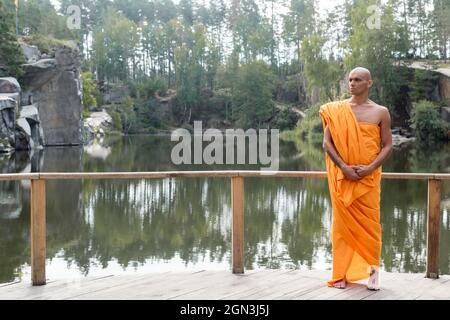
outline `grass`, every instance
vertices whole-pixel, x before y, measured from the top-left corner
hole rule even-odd
[[[50,54],[53,48],[57,48],[68,47],[74,50],[79,50],[72,40],[62,40],[38,34],[35,34],[30,36],[24,36],[19,39],[19,42],[27,44],[36,46],[42,54]]]

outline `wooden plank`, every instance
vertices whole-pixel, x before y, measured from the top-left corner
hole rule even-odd
[[[244,177],[231,177],[232,213],[232,269],[233,273],[244,273]]]
[[[440,212],[441,190],[441,180],[436,180],[430,179],[428,182],[428,204],[427,212],[428,210],[427,225],[427,267],[426,274],[427,278],[437,279],[439,276],[439,242],[440,220]]]
[[[182,272],[172,273],[168,276],[163,276],[153,277],[150,279],[142,278],[141,281],[134,281],[130,276],[127,282],[122,281],[122,285],[118,286],[113,283],[110,286],[102,288],[97,288],[97,290],[76,295],[72,295],[69,299],[121,299],[170,299],[171,296],[180,296],[180,290],[187,289],[195,290],[200,286],[201,288],[210,286],[211,284],[220,282],[223,277],[224,271],[213,271],[211,272]]]
[[[221,280],[216,282],[213,289],[211,285],[203,286],[203,290],[199,290],[194,293],[186,294],[178,298],[180,299],[186,300],[211,299],[228,299],[227,296],[239,292],[247,292],[255,288],[260,288],[261,285],[265,283],[270,279],[279,274],[280,270],[275,271],[277,272],[263,270],[250,277],[243,274],[230,274],[223,276]]]
[[[244,296],[238,299],[265,300],[271,300],[278,299],[287,300],[289,296],[292,292],[297,292],[301,288],[308,288],[315,285],[320,284],[318,283],[324,284],[324,282],[318,279],[305,277],[302,273],[291,274],[291,275],[283,281],[278,281],[273,283],[271,287],[260,291],[253,294],[249,296]]]
[[[70,281],[58,280],[45,286],[36,287],[16,285],[0,287],[0,299],[74,299],[78,300],[87,299],[148,299],[205,300],[226,299],[238,300],[304,299],[337,300],[360,299],[369,300],[392,299],[448,299],[450,295],[450,276],[443,276],[435,280],[425,278],[423,274],[384,274],[383,278],[388,280],[383,283],[381,291],[375,292],[368,291],[365,284],[357,282],[350,285],[348,289],[342,290],[327,287],[326,282],[330,271],[271,269],[273,270],[252,270],[245,274],[233,274],[225,270],[218,271],[186,272],[158,272],[147,274],[123,275],[92,278],[84,278],[79,281]]]
[[[45,180],[31,180],[31,262],[32,284],[35,286],[46,285],[46,280],[45,266],[46,258],[46,203]]]
[[[44,287],[34,288],[28,291],[28,294],[21,299],[55,299],[60,300],[77,298],[86,295],[92,295],[96,292],[103,290],[107,290],[113,287],[120,287],[147,280],[160,279],[168,276],[171,272],[163,272],[165,273],[157,272],[159,273],[140,275],[129,275],[123,276],[117,275],[113,275],[97,277],[89,277],[85,279],[74,279],[65,282],[61,282],[56,286],[50,286],[48,285]]]
[[[293,281],[295,278],[294,270],[280,270],[280,272],[275,273],[270,276],[265,272],[263,272],[264,281],[255,281],[247,279],[236,285],[228,286],[228,289],[225,285],[221,289],[217,294],[217,298],[222,300],[249,299],[255,299],[254,295],[262,295],[266,296],[270,293],[273,293],[274,291],[278,291],[283,284]]]

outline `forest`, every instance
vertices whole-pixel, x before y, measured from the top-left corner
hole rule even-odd
[[[192,124],[194,120],[207,120],[210,125],[260,128],[266,126],[276,110],[282,109],[276,121],[268,126],[294,130],[297,123],[288,109],[307,111],[321,103],[341,98],[348,94],[342,84],[347,73],[356,66],[364,66],[372,71],[375,83],[370,97],[378,103],[387,106],[399,123],[409,122],[415,105],[431,99],[436,79],[436,74],[404,67],[415,61],[424,61],[432,67],[449,68],[450,34],[450,0],[345,0],[332,2],[324,9],[325,1],[307,0],[211,0],[207,1],[193,0],[63,0],[0,0],[0,64],[8,67],[9,74],[19,74],[22,61],[17,46],[17,40],[36,45],[44,52],[55,42],[75,43],[81,54],[86,112],[105,104],[103,91],[126,87],[122,101],[110,108],[116,127],[127,133]],[[171,120],[166,119],[155,96],[163,96],[177,92],[171,108]],[[431,103],[431,108],[435,107],[430,121],[440,121],[436,116],[439,103]],[[17,26],[15,20],[17,9]]]

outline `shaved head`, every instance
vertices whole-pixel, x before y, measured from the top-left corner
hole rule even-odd
[[[352,74],[357,74],[361,77],[362,77],[366,80],[372,80],[372,76],[370,71],[367,69],[362,67],[358,67],[354,69],[349,73]]]
[[[362,67],[358,67],[353,69],[349,75],[349,79],[348,83],[352,96],[363,96],[368,95],[368,93],[373,84],[371,73],[368,69]]]

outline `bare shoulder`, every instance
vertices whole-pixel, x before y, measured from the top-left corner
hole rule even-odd
[[[374,102],[372,102],[371,105],[374,109],[373,109],[381,121],[390,119],[390,113],[388,108],[384,106],[378,104]]]

